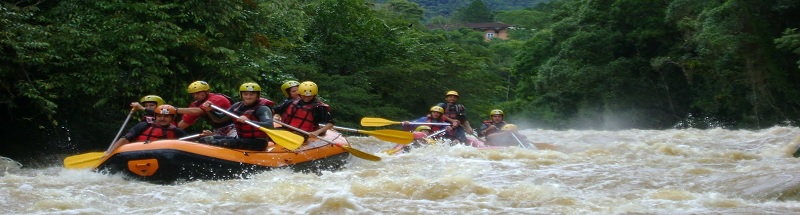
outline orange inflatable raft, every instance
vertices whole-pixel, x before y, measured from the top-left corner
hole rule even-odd
[[[168,183],[184,180],[213,180],[239,178],[245,178],[252,174],[277,168],[289,168],[297,171],[318,173],[324,170],[334,170],[342,168],[346,163],[350,154],[341,147],[329,144],[321,140],[311,140],[296,150],[292,151],[275,144],[271,144],[266,151],[255,151],[226,148],[192,142],[177,140],[160,140],[147,143],[141,142],[127,144],[118,148],[108,156],[104,157],[100,164],[96,167],[95,171],[114,174],[122,173],[132,178],[151,182]],[[324,138],[336,143],[348,145],[347,140],[338,132],[329,130]]]

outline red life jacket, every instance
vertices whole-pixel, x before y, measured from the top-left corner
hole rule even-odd
[[[175,130],[178,127],[172,124],[166,127],[153,123],[151,123],[149,127],[145,130],[136,138],[136,142],[152,141],[162,139],[176,139],[176,135]]]
[[[320,106],[325,107],[327,111],[330,111],[330,107],[326,104],[318,100],[316,102],[299,106],[298,103],[303,99],[298,99],[289,104],[286,110],[282,116],[282,122],[290,125],[305,131],[311,132],[320,128],[318,124],[314,123],[313,110],[314,109]]]
[[[275,104],[267,99],[263,98],[259,98],[259,101],[254,105],[243,110],[239,110],[240,107],[244,105],[244,102],[240,102],[234,105],[232,109],[234,114],[244,116],[248,118],[249,120],[259,122],[259,119],[252,113],[256,110],[262,106],[270,107]],[[238,136],[244,138],[268,138],[267,134],[256,127],[250,125],[246,123],[241,123],[235,120],[234,119],[234,124],[236,128]]]
[[[438,120],[429,116],[426,121],[427,122],[444,122],[444,118],[443,120],[441,116]],[[446,126],[428,126],[431,127],[431,131],[434,132],[441,130],[441,129]]]

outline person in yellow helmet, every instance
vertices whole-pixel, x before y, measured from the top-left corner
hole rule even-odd
[[[206,122],[212,126],[212,133],[216,136],[222,136],[237,137],[232,120],[217,122],[213,121],[210,117],[214,111],[212,108],[203,106],[204,102],[209,102],[223,109],[227,109],[231,107],[231,99],[222,94],[215,93],[211,93],[209,84],[204,81],[195,81],[190,84],[187,89],[187,93],[191,94],[195,101],[189,104],[189,108],[180,108],[179,111],[183,114],[182,119],[178,124],[181,129],[185,129],[195,123],[198,118],[203,118]]]
[[[334,124],[333,118],[330,113],[331,109],[329,105],[321,101],[318,97],[319,90],[316,83],[310,81],[306,81],[299,84],[297,89],[300,95],[300,99],[288,100],[283,103],[274,109],[275,113],[280,115],[282,122],[308,132],[312,136],[321,136],[329,129],[333,128]]]
[[[466,133],[473,134],[474,132],[467,118],[466,108],[461,104],[457,102],[459,98],[459,94],[455,91],[450,91],[446,92],[445,98],[445,102],[436,105],[444,109],[444,114],[446,120],[451,122],[454,130],[455,131],[453,135],[448,137],[454,140],[458,140],[462,143],[466,144],[468,143]]]
[[[154,95],[148,95],[141,98],[139,102],[133,102],[129,105],[135,110],[140,111],[144,111],[144,114],[142,114],[142,120],[140,121],[151,123],[155,122],[155,108],[164,104],[165,102],[160,96]]]
[[[438,106],[433,106],[429,109],[429,113],[427,115],[411,121],[406,121],[402,122],[403,130],[411,131],[415,129],[421,127],[417,125],[425,125],[429,127],[432,132],[436,132],[440,130],[450,129],[449,125],[441,125],[449,122],[445,120],[444,115],[444,109]],[[434,124],[436,123],[443,123],[441,124]]]
[[[281,92],[282,92],[284,96],[286,96],[287,100],[292,100],[300,98],[300,95],[298,91],[298,86],[301,84],[297,81],[290,80],[285,82],[281,85]]]
[[[224,147],[259,151],[268,148],[269,136],[258,128],[247,123],[249,121],[266,128],[274,128],[272,116],[272,110],[273,102],[260,96],[262,88],[258,84],[251,82],[240,85],[239,90],[242,101],[234,103],[227,111],[239,116],[237,119],[223,113],[215,114],[210,115],[213,121],[220,121],[233,120],[238,137],[217,136],[201,138],[199,142]],[[208,101],[202,105],[209,108],[212,102]]]
[[[478,136],[484,137],[495,133],[502,132],[501,128],[507,124],[504,120],[504,112],[499,109],[494,109],[489,112],[491,119],[483,121],[483,123],[479,129]]]
[[[291,80],[283,83],[280,88],[281,91],[286,98],[282,103],[289,101],[295,100],[300,98],[300,95],[298,91],[298,87],[300,83],[297,81]],[[282,119],[280,115],[278,114],[274,114],[273,118],[276,120],[280,120]]]

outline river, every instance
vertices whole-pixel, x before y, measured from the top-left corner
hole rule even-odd
[[[552,150],[536,150],[516,148],[481,150],[471,147],[442,144],[416,149],[404,154],[390,156],[378,152],[393,145],[370,137],[350,137],[353,147],[383,157],[383,161],[375,162],[352,158],[346,169],[319,175],[296,173],[284,170],[266,172],[247,179],[187,182],[174,185],[159,185],[125,179],[115,175],[105,175],[84,170],[65,170],[56,159],[49,165],[33,168],[18,168],[13,161],[0,159],[0,199],[0,214],[330,214],[797,214],[800,209],[800,160],[792,156],[800,130],[796,127],[774,127],[760,130],[692,129],[599,131],[585,130],[521,130],[522,134],[532,141],[549,143],[558,147]]]

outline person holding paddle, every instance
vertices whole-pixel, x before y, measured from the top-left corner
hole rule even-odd
[[[185,129],[195,123],[197,119],[201,117],[212,126],[213,135],[233,137],[236,137],[236,130],[234,129],[232,120],[216,122],[210,119],[210,115],[219,113],[212,113],[213,109],[201,105],[206,102],[210,102],[215,105],[224,109],[227,109],[231,107],[231,100],[225,95],[214,93],[210,93],[210,87],[208,83],[204,81],[196,81],[188,85],[187,92],[192,95],[195,100],[194,102],[190,103],[189,108],[181,108],[183,113],[182,120],[177,124],[181,129]]]
[[[248,82],[240,85],[239,90],[242,101],[233,104],[227,111],[239,117],[235,118],[229,115],[222,113],[217,116],[216,112],[209,117],[216,122],[227,121],[233,121],[238,137],[218,136],[214,136],[201,138],[199,142],[207,144],[230,148],[263,151],[268,147],[269,139],[268,135],[257,127],[249,124],[248,121],[260,127],[273,128],[272,113],[271,107],[275,104],[266,98],[260,98],[261,88],[257,83]],[[201,105],[205,108],[211,108],[212,102],[207,101]]]
[[[456,103],[459,98],[459,94],[455,91],[448,91],[445,96],[445,102],[436,105],[444,109],[444,114],[445,120],[450,121],[454,130],[454,134],[451,138],[455,140],[456,139],[462,143],[467,144],[467,140],[466,133],[474,134],[474,132],[470,125],[469,121],[467,120],[466,109],[462,104]]]
[[[507,124],[504,120],[504,112],[499,109],[494,109],[489,112],[491,119],[489,120],[483,121],[483,123],[479,129],[478,136],[484,137],[495,133],[502,132],[501,128]]]
[[[165,139],[177,139],[185,136],[188,134],[183,130],[172,124],[177,113],[176,108],[168,104],[164,104],[155,108],[155,119],[153,123],[151,123],[144,121],[137,124],[132,127],[125,136],[116,141],[110,149],[115,149],[131,142],[141,142]]]
[[[291,100],[287,100],[279,106],[275,108],[275,113],[280,115],[282,122],[307,132],[309,136],[323,136],[325,131],[334,127],[334,122],[330,113],[331,109],[329,105],[326,104],[317,98],[318,92],[318,87],[314,82],[306,81],[299,84],[297,89],[300,95],[300,99]]]
[[[436,123],[443,123],[447,122],[444,117],[444,109],[438,106],[433,106],[428,110],[430,111],[428,115],[421,117],[410,122],[406,121],[402,122],[403,130],[411,131],[419,128],[418,123],[411,123],[413,122]],[[433,133],[440,130],[448,129],[452,128],[447,125],[432,125],[428,126]]]
[[[139,102],[132,102],[130,106],[134,109],[140,111],[144,111],[141,121],[151,123],[155,122],[155,108],[159,106],[164,104],[165,102],[160,96],[154,95],[148,95],[141,98]]]

